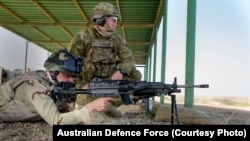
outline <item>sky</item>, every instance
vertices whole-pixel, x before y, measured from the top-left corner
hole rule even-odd
[[[196,15],[196,28],[195,51],[195,84],[209,84],[209,89],[194,89],[194,95],[200,95],[229,96],[250,96],[250,74],[250,65],[248,65],[250,61],[250,4],[249,0],[197,0]],[[185,84],[185,62],[186,40],[186,29],[187,1],[179,0],[168,0],[167,52],[166,59],[166,83],[172,83],[175,77],[177,77],[177,84]],[[24,68],[25,62],[25,56],[26,40],[0,27],[0,66],[12,70],[16,68]],[[48,52],[32,43],[28,43],[27,67],[33,70],[39,69],[43,69],[43,63],[48,56]],[[157,46],[159,53],[157,53],[158,60],[161,54],[158,46],[162,46],[162,32],[159,31]],[[158,62],[156,72],[160,74],[160,64]],[[160,75],[157,74],[156,81],[160,81]],[[140,69],[143,74],[144,71]]]
[[[250,69],[250,65],[248,65],[250,61],[250,2],[247,0],[197,0],[196,15],[196,31],[195,54],[195,84],[201,84],[205,83],[210,85],[208,89],[194,89],[195,95],[203,95],[205,94],[219,96],[223,95],[228,96],[250,96],[250,74],[249,76]],[[175,0],[170,0],[168,4],[169,4],[168,20],[167,49],[166,79],[168,83],[172,83],[174,77],[177,77],[177,83],[184,84],[185,76],[186,26],[186,3],[180,0],[174,1]]]
[[[0,66],[10,70],[18,69],[22,69],[25,67],[25,63],[26,45],[27,47],[27,68],[29,68],[32,70],[37,70],[39,69],[44,70],[43,64],[47,57],[49,52],[48,52],[44,49],[30,42],[28,42],[23,38],[1,27],[0,28]]]

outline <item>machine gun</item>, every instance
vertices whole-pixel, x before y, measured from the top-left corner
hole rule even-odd
[[[132,96],[140,97],[146,99],[163,94],[170,96],[171,96],[171,121],[173,125],[173,114],[175,111],[175,115],[177,120],[177,124],[179,124],[179,122],[176,102],[175,95],[172,94],[175,93],[179,93],[182,91],[178,88],[207,88],[210,86],[206,84],[188,86],[186,85],[177,85],[177,78],[174,78],[174,80],[173,84],[165,84],[162,82],[156,82],[138,81],[116,80],[103,80],[99,78],[94,78],[90,84],[89,85],[89,89],[77,89],[75,88],[73,82],[69,85],[64,85],[56,86],[53,91],[53,95],[54,99],[61,99],[74,96],[75,98],[76,94],[89,94],[96,97],[116,97],[121,96],[122,101],[125,105],[129,104],[133,104],[131,97]],[[146,102],[146,108],[148,104]]]

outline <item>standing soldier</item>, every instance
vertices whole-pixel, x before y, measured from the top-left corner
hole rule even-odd
[[[131,50],[128,47],[125,40],[119,35],[115,33],[117,22],[119,16],[117,8],[113,5],[109,3],[105,2],[101,2],[93,9],[92,14],[92,21],[94,24],[94,26],[87,29],[76,34],[70,43],[69,48],[75,56],[80,55],[84,57],[85,63],[85,67],[81,75],[82,79],[79,85],[80,88],[88,88],[88,84],[94,77],[111,80],[130,80],[132,81],[141,80],[141,73],[136,69],[134,57]],[[85,95],[79,95],[77,102],[84,104],[88,101],[89,97]]]

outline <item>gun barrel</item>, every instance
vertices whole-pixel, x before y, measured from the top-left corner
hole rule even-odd
[[[207,84],[202,84],[198,85],[189,85],[191,86],[187,85],[179,85],[176,87],[181,88],[209,88],[209,85]]]
[[[86,89],[77,89],[73,92],[75,92],[75,94],[90,94],[90,91]]]
[[[200,85],[200,88],[209,88],[209,85],[207,84],[204,84]]]
[[[87,90],[83,89],[77,89],[69,90],[71,89],[67,90],[58,89],[58,91],[57,89],[58,93],[63,94],[72,94],[70,95],[77,94],[89,94],[91,93]]]

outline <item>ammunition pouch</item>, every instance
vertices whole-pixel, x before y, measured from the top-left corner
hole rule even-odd
[[[105,78],[109,77],[117,70],[117,66],[116,63],[93,63],[95,68],[94,75],[94,77]]]

